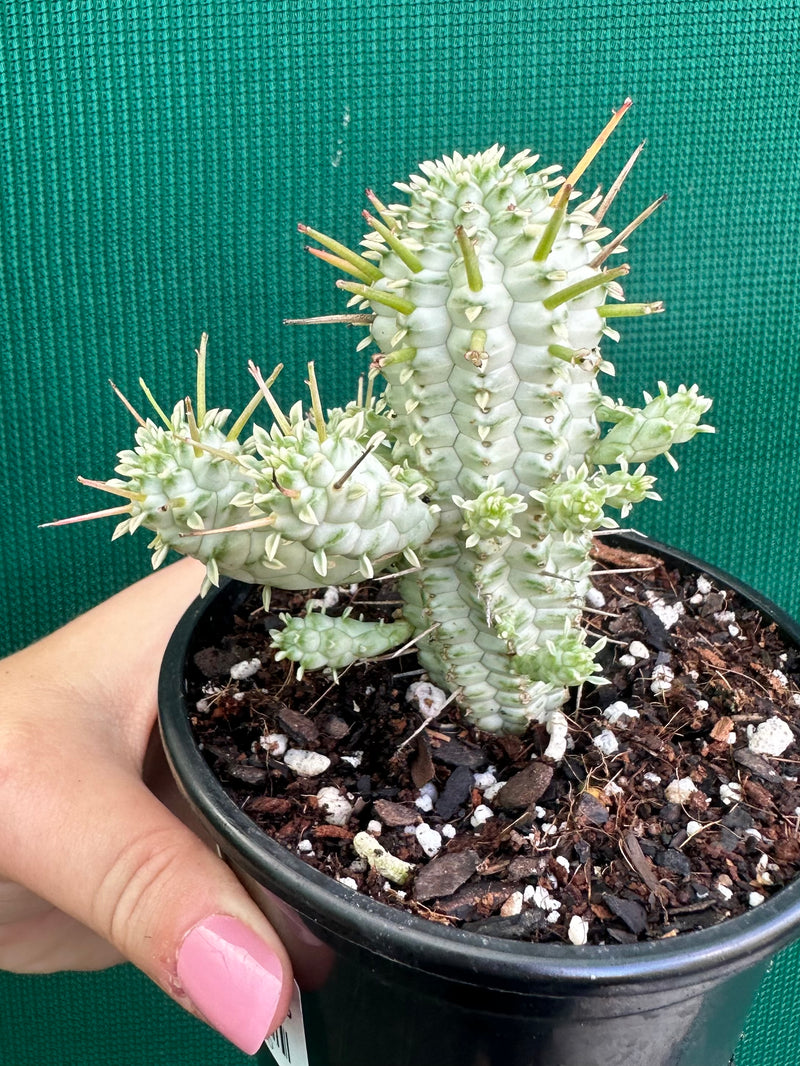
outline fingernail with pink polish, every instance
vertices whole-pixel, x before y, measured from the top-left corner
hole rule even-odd
[[[255,1054],[265,1039],[275,1015],[283,982],[282,967],[277,957],[261,938],[240,921],[230,916],[214,915],[193,927],[182,941],[177,960],[177,976],[182,989],[205,1019],[224,1036],[247,1054]]]

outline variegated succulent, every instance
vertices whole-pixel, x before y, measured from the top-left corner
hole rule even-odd
[[[299,229],[316,244],[310,250],[349,276],[337,284],[352,295],[353,310],[326,318],[367,326],[364,346],[375,345],[366,387],[348,407],[324,413],[310,363],[310,411],[297,404],[285,415],[256,367],[250,367],[259,387],[252,405],[227,433],[228,410],[206,410],[204,392],[205,338],[199,349],[197,404],[183,400],[159,423],[139,416],[135,446],[119,455],[118,478],[92,484],[125,497],[117,535],[144,526],[153,532],[154,566],[172,549],[205,561],[208,587],[225,574],[266,587],[291,589],[346,584],[394,569],[404,606],[396,622],[379,626],[313,609],[273,633],[276,655],[306,669],[342,667],[413,639],[430,679],[452,692],[466,718],[483,731],[521,733],[533,722],[545,722],[550,732],[549,756],[563,754],[567,724],[562,709],[571,686],[598,679],[595,655],[582,621],[590,581],[593,535],[655,492],[645,463],[707,428],[699,422],[711,404],[692,386],[670,394],[665,384],[637,410],[605,397],[597,378],[614,370],[598,349],[617,319],[662,311],[661,303],[626,303],[619,283],[629,267],[604,265],[663,197],[614,237],[602,221],[638,151],[604,197],[599,191],[581,202],[574,186],[630,104],[626,100],[566,181],[525,150],[504,162],[502,148],[420,164],[421,173],[398,185],[406,202],[387,206],[369,191],[368,233],[357,252],[305,225]],[[266,397],[273,423],[239,441],[256,401]],[[373,391],[379,375],[386,384],[381,396]]]

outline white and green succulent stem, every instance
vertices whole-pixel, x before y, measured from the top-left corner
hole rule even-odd
[[[154,569],[160,565],[170,549],[199,559],[207,566],[203,593],[223,575],[263,586],[268,604],[270,588],[296,590],[351,583],[371,576],[399,558],[408,566],[419,565],[414,549],[428,538],[437,521],[436,508],[421,499],[429,485],[416,471],[393,461],[385,442],[384,419],[372,397],[324,417],[312,365],[308,364],[313,413],[307,418],[298,402],[284,415],[269,389],[280,367],[267,382],[253,364],[249,366],[260,390],[226,434],[230,410],[206,409],[204,385],[205,335],[198,354],[197,400],[179,400],[168,417],[141,383],[160,421],[144,418],[124,399],[139,423],[135,447],[118,453],[117,478],[104,482],[79,480],[127,499],[126,505],[83,517],[124,514],[113,537],[145,527],[156,534],[150,544]],[[402,640],[408,626],[384,626],[369,645],[362,633],[358,650],[375,656]],[[258,427],[243,441],[238,440],[259,399],[266,398],[274,419],[269,432]]]
[[[661,303],[624,303],[620,283],[629,267],[605,268],[607,255],[624,250],[620,238],[599,244],[610,232],[598,224],[610,201],[598,196],[574,207],[574,183],[599,146],[597,142],[564,184],[525,151],[505,162],[501,148],[421,164],[421,173],[398,185],[407,202],[386,206],[368,193],[376,214],[364,212],[370,227],[358,256],[306,226],[300,228],[324,247],[320,254],[355,278],[337,284],[351,293],[358,312],[371,311],[370,335],[379,350],[372,361],[386,380],[385,400],[393,414],[394,457],[419,471],[432,484],[427,498],[440,509],[438,526],[419,552],[421,571],[399,579],[405,614],[419,636],[421,662],[435,681],[457,692],[461,709],[480,729],[521,733],[532,722],[545,722],[554,734],[551,755],[563,750],[564,723],[561,710],[569,687],[598,677],[593,648],[588,647],[582,619],[590,579],[592,532],[615,523],[605,512],[610,508],[627,513],[632,505],[655,494],[645,463],[706,428],[698,423],[710,404],[694,387],[669,395],[665,386],[638,411],[604,398],[597,373],[614,371],[597,352],[603,336],[615,337],[611,320],[662,311]],[[662,196],[634,221],[641,222],[664,200]],[[601,144],[620,116],[620,110],[598,140]],[[605,421],[614,427],[602,436]]]
[[[549,756],[560,757],[566,744],[565,702],[570,687],[601,679],[583,623],[594,532],[615,524],[608,509],[626,514],[635,503],[655,496],[647,462],[707,428],[699,422],[711,404],[693,387],[646,397],[643,409],[633,409],[603,396],[597,377],[614,369],[599,353],[600,339],[616,337],[611,321],[661,311],[661,303],[626,303],[620,284],[629,267],[606,268],[607,257],[624,251],[623,241],[664,199],[658,199],[615,237],[601,223],[622,181],[576,205],[575,184],[630,104],[626,100],[565,182],[525,151],[504,162],[502,148],[420,164],[421,173],[398,185],[407,200],[387,206],[369,191],[368,232],[357,252],[305,224],[298,228],[318,246],[309,250],[349,276],[337,284],[352,294],[353,312],[322,318],[367,325],[369,333],[358,349],[374,344],[367,396],[324,415],[310,364],[311,414],[297,404],[285,415],[256,368],[250,368],[271,411],[273,424],[240,442],[245,416],[226,434],[227,411],[205,410],[204,343],[198,353],[198,393],[195,407],[183,400],[160,423],[140,418],[136,448],[120,454],[119,479],[95,485],[127,497],[120,533],[142,525],[154,531],[154,564],[172,547],[206,562],[208,584],[226,574],[280,589],[343,585],[391,568],[398,572],[403,617],[379,626],[313,611],[273,634],[278,657],[292,659],[301,670],[326,666],[338,671],[359,656],[377,655],[412,638],[430,678],[455,694],[464,716],[482,730],[519,733],[538,721],[550,730]],[[385,393],[376,400],[370,391],[377,373],[385,378]]]
[[[311,608],[303,617],[284,613],[280,617],[284,628],[272,632],[276,660],[289,659],[299,664],[297,668],[298,679],[302,677],[305,670],[329,668],[336,680],[337,671],[352,664],[355,660],[375,657],[411,639],[414,633],[411,624],[401,618],[395,621],[375,623],[352,617],[352,608],[346,608],[341,615],[333,616],[323,613],[312,613]]]

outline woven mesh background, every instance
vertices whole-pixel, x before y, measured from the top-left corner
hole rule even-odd
[[[0,638],[6,650],[29,641],[149,569],[144,538],[110,545],[108,524],[38,531],[38,521],[107,505],[74,482],[75,475],[106,476],[132,428],[105,382],[110,376],[133,397],[141,373],[164,405],[184,394],[191,381],[193,348],[203,328],[211,333],[210,395],[234,407],[249,395],[246,360],[287,363],[279,394],[293,399],[313,355],[328,404],[347,399],[362,365],[351,329],[282,327],[281,318],[344,309],[328,268],[303,254],[297,220],[357,241],[365,185],[384,195],[423,158],[505,142],[512,151],[532,144],[547,162],[572,163],[626,93],[635,97],[634,108],[584,184],[609,181],[643,135],[649,146],[614,209],[613,223],[621,226],[664,189],[671,200],[632,240],[628,298],[665,298],[669,314],[624,325],[614,390],[634,402],[641,388],[695,381],[714,399],[717,433],[682,451],[680,474],[661,468],[664,503],[637,510],[636,526],[734,571],[794,612],[798,609],[798,265],[798,3],[782,0],[637,0],[549,2],[454,0],[304,0],[300,2],[181,0],[16,0],[4,4],[0,50],[0,306],[3,493]],[[122,970],[109,977],[0,978],[6,1009],[0,1017],[0,1063],[34,1063],[234,1062],[216,1043]],[[800,1037],[787,1029],[800,1001],[791,950],[770,974],[748,1028],[737,1066],[796,1066]]]

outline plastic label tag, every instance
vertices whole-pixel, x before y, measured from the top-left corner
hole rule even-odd
[[[309,1066],[305,1037],[300,992],[296,981],[287,1016],[279,1028],[266,1039],[265,1045],[279,1066]]]

